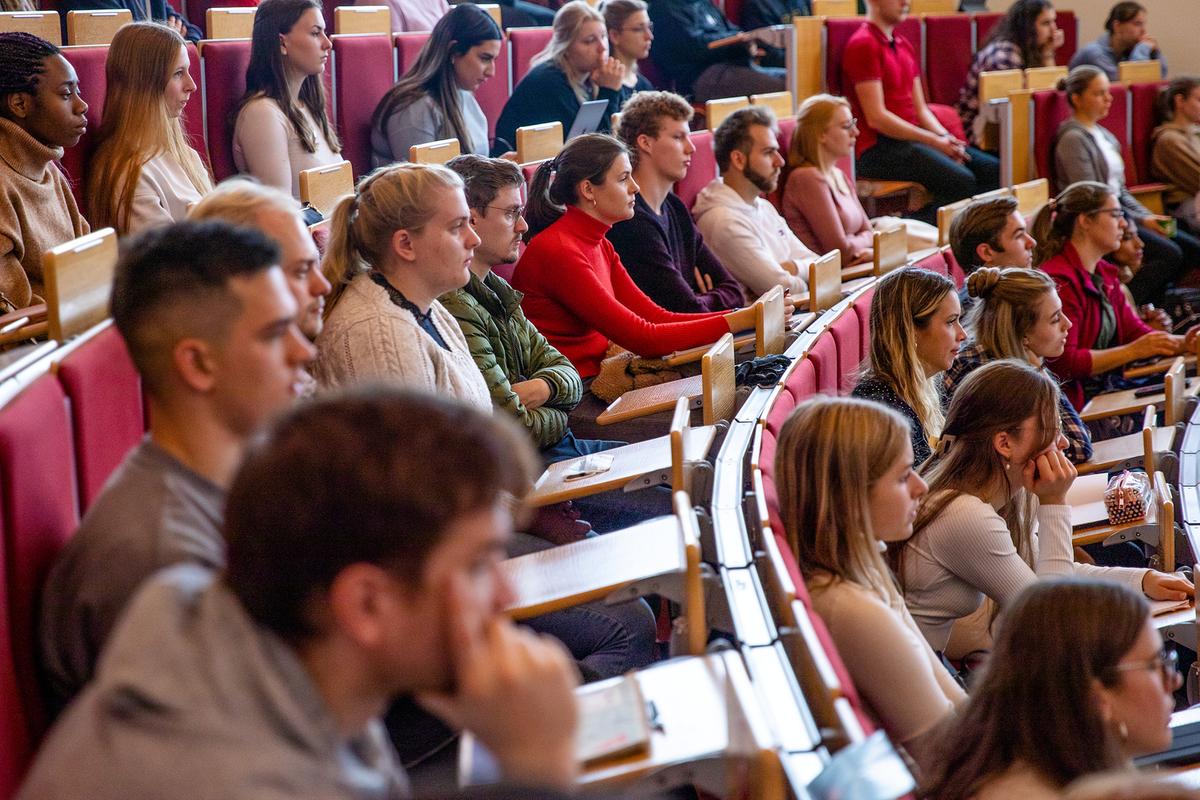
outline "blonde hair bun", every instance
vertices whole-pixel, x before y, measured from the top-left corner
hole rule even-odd
[[[967,280],[968,293],[971,297],[986,298],[1000,281],[1002,276],[1002,269],[984,266],[979,268],[970,275]]]

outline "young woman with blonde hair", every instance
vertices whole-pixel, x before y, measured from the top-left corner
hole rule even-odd
[[[961,381],[979,366],[998,359],[1013,359],[1027,362],[1041,370],[1046,359],[1062,355],[1072,323],[1064,313],[1053,280],[1042,271],[1017,267],[1011,268],[980,267],[967,278],[967,291],[976,301],[966,316],[965,326],[970,336],[943,377],[943,402],[948,405]],[[1092,455],[1091,435],[1068,399],[1059,393],[1059,417],[1063,433],[1068,443],[1065,454],[1075,464],[1086,462]]]
[[[891,272],[877,283],[869,317],[872,336],[869,359],[852,393],[856,397],[873,400],[896,410],[909,420],[912,446],[917,465],[923,463],[932,453],[930,440],[940,435],[943,415],[937,376],[951,366],[966,335],[960,323],[961,308],[954,284],[946,277],[925,269],[910,267]]]
[[[134,22],[120,28],[110,44],[106,65],[107,94],[97,147],[88,172],[88,211],[97,227],[112,226],[122,235],[132,234],[151,226],[181,220],[188,207],[212,189],[212,181],[198,153],[192,147],[181,123],[182,112],[197,88],[189,73],[190,59],[182,36],[159,23]]]
[[[1037,243],[1033,262],[1055,281],[1065,314],[1073,324],[1061,357],[1048,359],[1047,366],[1063,382],[1062,390],[1077,410],[1093,395],[1122,385],[1117,369],[1135,360],[1172,355],[1191,348],[1193,331],[1185,338],[1149,328],[1125,299],[1116,267],[1102,258],[1120,247],[1123,233],[1128,227],[1116,194],[1107,184],[1083,180],[1066,188],[1039,211],[1033,225],[1032,234]]]
[[[625,69],[620,60],[609,55],[609,46],[604,16],[584,0],[572,0],[559,8],[555,15],[552,38],[545,48],[534,57],[531,69],[514,88],[497,122],[492,154],[497,155],[515,148],[517,127],[559,121],[566,137],[583,102],[604,99],[608,104],[598,130],[609,132],[611,115],[617,112],[634,91],[624,85]]]
[[[328,37],[320,3],[316,0],[263,0],[255,12],[250,58],[246,73],[246,90],[234,113],[233,156],[237,168],[258,178],[262,182],[291,192],[294,197],[299,197],[299,172],[341,161],[339,139],[327,115],[323,75],[332,45]]]
[[[836,163],[843,158],[852,159],[858,134],[857,121],[853,116],[849,102],[843,97],[821,94],[807,98],[801,105],[788,153],[787,176],[782,196],[783,214],[794,233],[811,250],[820,254],[835,249],[842,251],[843,265],[869,262],[873,254],[873,232],[904,224],[909,234],[909,250],[937,244],[937,228],[919,221],[890,217],[869,219],[849,178]]]
[[[817,396],[798,406],[781,428],[775,462],[779,502],[784,527],[811,596],[813,608],[826,624],[860,694],[893,741],[903,746],[924,769],[935,763],[937,752],[929,747],[932,731],[966,699],[962,690],[922,638],[879,551],[882,543],[903,541],[911,534],[914,515],[927,486],[914,470],[908,423],[897,413],[860,399]]]
[[[1077,472],[1061,450],[1067,445],[1059,429],[1059,390],[1053,378],[1026,362],[1004,359],[982,365],[963,380],[950,404],[937,453],[921,470],[930,487],[916,520],[913,537],[890,554],[909,609],[934,650],[945,650],[955,621],[977,612],[985,594],[1002,610],[1028,585],[1045,576],[1080,574],[1117,581],[1157,599],[1181,599],[1193,592],[1191,584],[1181,577],[1143,569],[1104,567],[1073,563],[1071,510],[1065,499]]]
[[[1002,617],[992,654],[964,709],[938,737],[939,765],[925,787],[921,797],[990,800],[1061,798],[1190,798],[1184,793],[1146,793],[1110,786],[1107,792],[1062,793],[1069,783],[1113,769],[1133,776],[1132,758],[1166,749],[1171,743],[1170,719],[1174,706],[1173,693],[1181,684],[1174,651],[1165,650],[1147,602],[1136,592],[1109,582],[1057,578],[1025,588]]]

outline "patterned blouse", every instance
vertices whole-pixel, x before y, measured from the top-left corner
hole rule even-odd
[[[990,43],[977,53],[967,75],[966,83],[961,90],[956,108],[962,120],[969,144],[978,148],[981,144],[983,121],[978,119],[981,112],[979,96],[979,76],[981,72],[1025,68],[1023,57],[1019,48],[1014,42],[1007,40],[999,40]]]

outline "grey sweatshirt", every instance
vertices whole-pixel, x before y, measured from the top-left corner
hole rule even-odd
[[[181,565],[157,574],[133,598],[100,661],[95,679],[70,707],[47,739],[19,796],[20,800],[124,800],[135,798],[206,800],[242,799],[399,800],[409,796],[409,785],[378,719],[351,741],[340,736],[313,682],[292,649],[279,638],[254,623],[226,587],[202,566]]]

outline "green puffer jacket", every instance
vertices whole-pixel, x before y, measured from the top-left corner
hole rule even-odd
[[[582,395],[582,380],[573,365],[541,335],[520,309],[521,294],[498,275],[491,273],[484,280],[472,273],[468,286],[440,297],[441,302],[457,320],[468,343],[471,354],[485,379],[494,405],[516,416],[529,430],[539,448],[545,448],[558,442],[568,431],[567,413],[579,403]],[[551,397],[543,406],[532,410],[525,407],[511,388],[512,384],[534,378],[545,379],[551,387]]]

